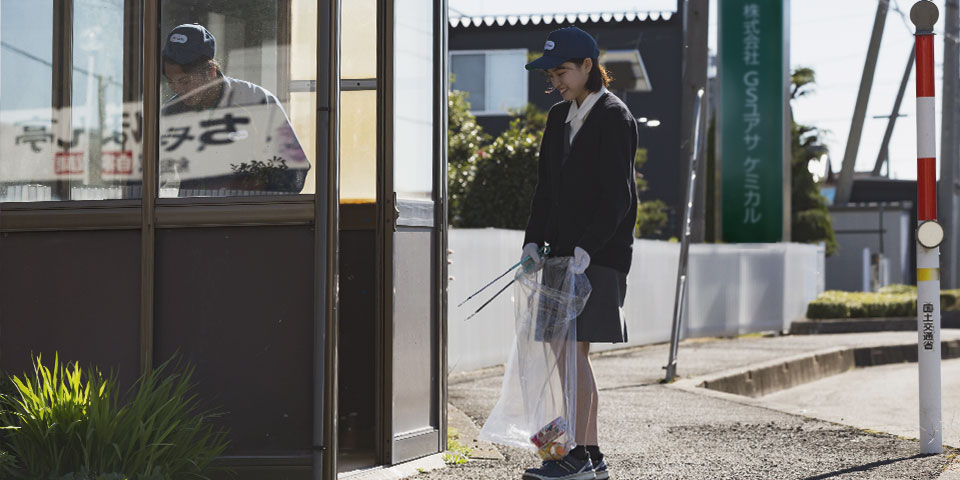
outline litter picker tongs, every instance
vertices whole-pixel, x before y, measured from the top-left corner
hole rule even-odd
[[[512,266],[506,271],[481,288],[458,305],[458,308],[462,306],[467,302],[479,294],[505,276],[527,261],[532,261],[529,255],[523,257],[520,261]],[[505,285],[468,317],[464,320],[469,320],[479,313],[482,309],[490,303],[511,285],[514,283],[515,279],[513,279]],[[550,253],[550,246],[545,246],[537,250],[542,259]]]

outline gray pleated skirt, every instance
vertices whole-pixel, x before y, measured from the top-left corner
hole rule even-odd
[[[626,274],[609,267],[590,265],[585,272],[591,287],[591,293],[583,310],[576,320],[576,337],[578,342],[607,343],[621,343],[627,341],[627,327],[622,309],[626,292]],[[557,335],[565,335],[557,330],[556,315],[545,311],[537,312],[535,336],[536,341],[551,341],[563,340]],[[547,286],[553,289],[561,288],[567,270],[545,270],[541,281]]]
[[[597,265],[590,265],[585,272],[590,282],[592,290],[584,309],[577,319],[577,339],[582,342],[603,343],[618,343],[627,342],[628,338],[625,316],[622,309],[626,293],[626,274],[615,269]]]

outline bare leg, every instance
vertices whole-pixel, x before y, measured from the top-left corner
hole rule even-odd
[[[577,445],[598,445],[598,390],[589,356],[590,342],[577,342],[576,361],[576,412],[575,441]],[[557,367],[561,383],[566,379],[565,356],[559,353]],[[551,345],[555,352],[562,350],[561,345]]]
[[[590,342],[578,342],[577,361],[577,403],[575,440],[578,445],[598,445],[598,426],[597,419],[599,398],[593,370],[589,357]]]

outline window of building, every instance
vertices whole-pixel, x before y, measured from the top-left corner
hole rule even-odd
[[[317,2],[308,0],[252,0],[244,2],[198,2],[183,0],[161,1],[159,60],[160,74],[159,155],[157,162],[159,197],[239,196],[313,193],[316,141]],[[141,25],[141,2],[133,0],[3,0],[0,9],[0,202],[140,199],[144,165],[141,147],[144,133]]]
[[[598,61],[608,70],[613,78],[610,87],[614,91],[635,92],[652,92],[652,85],[641,55],[637,49],[630,50],[608,50],[601,54]]]
[[[464,51],[450,51],[450,68],[454,78],[450,88],[467,92],[472,112],[477,115],[503,115],[522,108],[528,103],[528,73],[524,67],[527,62],[527,51],[523,49],[510,50]]]
[[[0,3],[0,202],[20,202],[140,198],[141,160],[140,145],[142,130],[140,77],[129,72],[138,71],[140,45],[138,37],[137,6],[130,2],[98,2],[86,0],[6,0]]]
[[[316,8],[306,2],[286,0],[202,3],[182,0],[165,0],[161,4],[160,70],[161,74],[158,175],[159,197],[207,197],[281,195],[313,192],[307,178],[315,159],[315,121],[311,112],[316,100],[316,45]]]

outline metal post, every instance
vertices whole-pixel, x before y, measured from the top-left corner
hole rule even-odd
[[[671,343],[668,363],[664,368],[666,372],[665,381],[671,382],[676,376],[677,353],[686,287],[688,253],[691,234],[691,217],[696,189],[696,176],[698,161],[698,154],[702,149],[700,144],[703,138],[701,116],[703,108],[703,98],[704,92],[701,88],[697,93],[697,100],[694,113],[694,123],[693,148],[691,152],[689,169],[690,177],[687,192],[687,201],[684,207],[683,229],[681,233],[681,247],[676,288]]]
[[[942,452],[940,314],[939,245],[943,238],[943,229],[939,229],[939,238],[935,235],[929,237],[923,233],[929,227],[937,228],[937,210],[935,112],[935,89],[933,27],[937,20],[939,13],[935,4],[928,0],[921,0],[914,4],[910,12],[911,19],[916,27],[915,42],[916,47],[917,145],[918,225],[917,235],[918,339],[919,399],[919,433],[921,454],[938,454]]]
[[[700,101],[697,92],[706,89],[708,60],[708,32],[709,0],[683,0],[679,5],[682,9],[684,51],[683,49],[682,77],[683,87],[681,97],[681,131],[683,136],[680,145],[682,159],[690,156],[690,149],[694,148],[693,137],[696,125],[693,125],[695,104]],[[706,182],[701,181],[694,197],[695,207],[692,213],[691,240],[696,243],[704,241],[705,233],[705,188]],[[705,162],[700,162],[697,174],[702,177],[705,175]],[[682,179],[678,185],[681,189],[683,185]],[[705,151],[698,154],[703,155]]]
[[[340,39],[340,1],[325,2],[317,0],[317,48],[316,95],[317,103],[316,158],[314,242],[315,254],[313,381],[312,480],[331,480],[337,478],[339,446],[338,442],[339,350],[339,308],[338,301],[339,267],[339,170],[340,64],[339,59]]]
[[[835,198],[835,204],[843,205],[849,202],[852,190],[852,182],[854,169],[867,106],[873,81],[885,20],[889,6],[889,1],[879,1],[875,17],[875,21],[863,71],[853,118],[849,132]]]
[[[960,145],[958,147],[957,102],[960,92],[958,62],[960,55],[960,45],[956,42],[960,34],[960,13],[957,0],[946,0],[944,12],[943,66],[940,168],[938,199],[940,218],[946,234],[944,244],[940,246],[944,267],[941,273],[941,286],[952,289],[957,286],[957,267],[958,263],[957,240],[957,226],[956,217],[958,208],[956,183],[958,172],[958,159],[960,159]]]
[[[159,154],[159,81],[160,77],[159,64],[156,53],[160,51],[159,44],[160,33],[159,28],[160,8],[158,3],[147,2],[143,11],[142,67],[143,71],[143,127],[142,140],[141,237],[140,265],[141,269],[140,322],[140,363],[141,373],[147,373],[153,369],[155,296],[156,254],[155,242],[157,182],[157,165]]]

